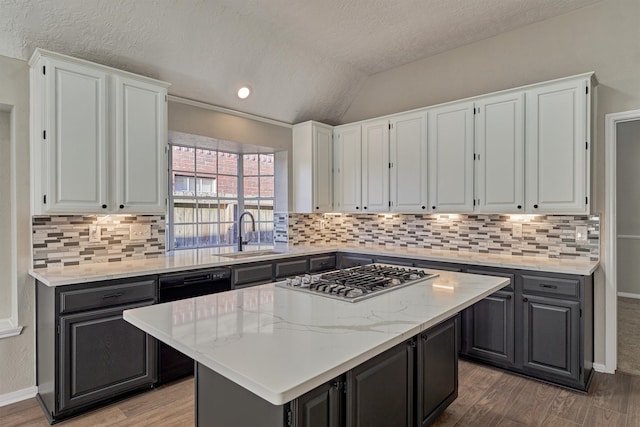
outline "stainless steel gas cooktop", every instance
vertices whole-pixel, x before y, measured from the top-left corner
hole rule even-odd
[[[315,275],[297,276],[275,284],[278,286],[350,302],[355,302],[438,276],[426,269],[396,266],[384,264],[371,264]]]

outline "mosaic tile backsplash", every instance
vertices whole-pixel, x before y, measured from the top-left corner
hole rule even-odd
[[[582,258],[595,261],[599,259],[599,242],[600,222],[598,216],[534,215],[477,215],[347,214],[275,214],[274,218],[276,242],[295,245],[306,244],[343,244],[404,247],[484,253],[569,259]],[[577,226],[586,226],[588,231],[587,242],[576,242],[576,230]],[[522,237],[512,237],[513,224],[522,224]]]
[[[132,259],[154,257],[165,254],[165,217],[160,215],[116,215],[104,216],[63,215],[59,216],[36,216],[32,217],[34,269],[61,266],[78,265],[82,263],[101,262],[114,262]],[[130,224],[149,224],[151,229],[151,238],[143,240],[130,240]],[[89,225],[99,225],[101,232],[100,242],[89,243]]]

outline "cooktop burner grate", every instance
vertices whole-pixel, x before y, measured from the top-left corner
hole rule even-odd
[[[334,271],[314,276],[308,275],[301,277],[297,276],[278,283],[277,286],[285,287],[351,302],[356,302],[392,290],[432,278],[438,275],[422,269],[381,264],[371,264],[347,269]]]

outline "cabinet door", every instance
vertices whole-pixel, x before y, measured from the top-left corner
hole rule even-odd
[[[588,130],[589,126],[587,94],[588,81],[582,79],[577,81],[563,82],[546,85],[526,92],[526,171],[526,210],[530,213],[588,213],[587,197],[589,188],[588,161]]]
[[[334,145],[335,163],[334,173],[335,179],[334,196],[335,194],[335,209],[339,212],[361,212],[362,200],[361,201],[362,181],[362,174],[361,125],[349,126],[351,127],[340,128],[336,130],[336,136]]]
[[[328,128],[314,126],[313,131],[313,196],[314,212],[331,212],[333,209],[333,173],[332,169],[333,161],[333,147],[332,130]]]
[[[426,124],[426,114],[423,112],[395,117],[391,119],[390,134],[390,188],[391,210],[395,212],[426,212],[427,201],[427,147]]]
[[[476,101],[475,130],[477,169],[477,211],[483,213],[524,213],[524,96],[522,92],[510,94],[494,96]]]
[[[432,328],[421,334],[418,344],[417,375],[417,415],[418,425],[428,426],[458,396],[458,365],[456,339],[456,316]]]
[[[413,371],[414,349],[410,343],[403,343],[360,365],[347,373],[346,386],[347,390],[346,409],[346,425],[350,427],[364,426],[406,427],[413,423]]]
[[[579,345],[580,321],[580,303],[576,301],[571,301],[527,295],[523,295],[523,336],[524,340],[523,349],[523,368],[525,372],[530,371],[537,377],[551,376],[574,380],[579,379],[580,369],[580,349]]]
[[[429,198],[432,211],[436,213],[456,213],[473,211],[473,165],[473,148],[474,140],[473,103],[462,103],[434,109],[428,111],[429,123],[429,137],[428,141],[429,151],[428,167],[429,183]]]
[[[113,211],[124,213],[165,213],[165,207],[168,163],[166,158],[167,134],[166,89],[157,86],[120,76],[114,76],[115,104],[114,108],[115,130],[115,174],[114,179],[115,195]]]
[[[362,207],[364,212],[389,212],[389,123],[387,119],[368,122],[362,125]]]
[[[503,366],[510,366],[514,364],[515,349],[514,344],[514,303],[513,292],[499,291],[479,301],[464,311],[462,316],[464,336],[463,343],[463,353],[475,357],[492,362],[496,362]]]
[[[153,304],[150,302],[92,311],[60,317],[59,394],[59,412],[93,403],[97,401],[114,397],[126,391],[151,385],[156,379],[156,341],[139,329],[122,319],[122,310]]]
[[[106,96],[107,74],[94,68],[52,59],[46,61],[46,112],[44,121],[43,138],[47,161],[42,176],[46,180],[44,184],[43,207],[49,213],[95,213],[108,210],[107,185],[107,101]]]
[[[292,402],[292,415],[294,427],[339,427],[341,424],[341,396],[340,381],[335,381],[330,383],[324,384],[309,392],[301,396]]]

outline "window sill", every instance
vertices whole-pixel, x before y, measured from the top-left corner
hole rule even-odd
[[[7,338],[15,336],[20,335],[23,328],[22,326],[15,326],[12,319],[0,319],[0,339]]]

